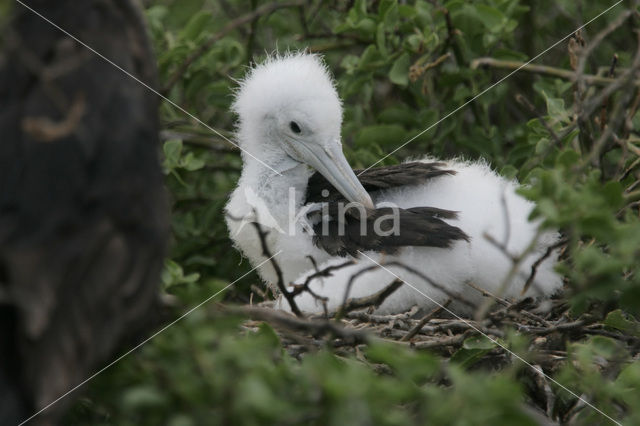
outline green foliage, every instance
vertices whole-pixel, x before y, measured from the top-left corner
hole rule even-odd
[[[387,165],[414,156],[486,158],[497,170],[526,184],[521,193],[538,203],[535,213],[547,226],[560,228],[567,241],[559,269],[567,278],[566,300],[574,317],[586,311],[603,322],[602,332],[638,337],[640,305],[640,222],[638,216],[638,164],[640,115],[631,110],[622,122],[610,121],[619,140],[598,147],[600,107],[584,123],[576,120],[577,99],[586,102],[601,90],[591,85],[584,94],[576,95],[574,84],[566,79],[521,71],[487,92],[483,91],[510,71],[472,67],[472,60],[482,57],[514,61],[530,59],[612,4],[608,1],[577,2],[570,0],[337,1],[311,3],[303,8],[285,7],[217,36],[229,22],[267,3],[262,1],[162,0],[147,2],[146,14],[158,57],[161,85],[168,97],[220,132],[213,134],[167,103],[162,105],[163,165],[172,199],[172,250],[163,275],[164,290],[177,303],[176,316],[218,291],[251,268],[230,245],[221,211],[242,167],[238,152],[222,139],[232,135],[234,116],[228,111],[234,88],[251,62],[263,59],[268,51],[305,48],[322,53],[335,76],[345,110],[343,137],[346,154],[354,167],[367,167],[417,134],[411,143],[382,162]],[[202,307],[93,381],[87,395],[69,415],[69,424],[166,424],[170,425],[229,424],[534,424],[531,412],[522,408],[532,400],[519,369],[509,368],[499,372],[483,372],[481,360],[498,349],[484,338],[469,337],[448,362],[435,355],[387,343],[372,344],[359,357],[341,356],[328,347],[297,360],[285,353],[275,333],[266,324],[253,331],[242,331],[241,320],[217,315]],[[640,424],[640,410],[635,401],[640,383],[640,365],[619,341],[601,335],[570,344],[563,335],[561,349],[569,353],[556,379],[615,418],[624,418],[628,424]],[[620,71],[631,66],[635,51],[625,27],[612,32],[592,53],[585,73],[603,75],[617,52]],[[555,386],[556,418],[572,412],[582,424],[603,423],[605,419],[592,409],[571,412],[578,399]],[[252,273],[225,293],[225,301],[247,302],[258,278]],[[535,61],[563,70],[571,70],[565,42]],[[622,4],[584,30],[589,41],[625,8]],[[613,92],[607,112],[614,118],[615,105],[629,105],[638,89]],[[504,343],[525,353],[530,337],[521,331],[508,331]],[[189,60],[213,36],[217,40],[202,54]],[[516,100],[519,93],[529,100],[535,112]],[[184,71],[179,71],[186,60],[193,61]]]

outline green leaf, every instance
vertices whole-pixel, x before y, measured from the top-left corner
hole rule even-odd
[[[194,40],[202,33],[205,28],[211,24],[213,17],[210,12],[206,11],[199,11],[193,16],[191,18],[184,29],[180,32],[180,38],[184,40]]]
[[[165,267],[162,272],[161,277],[165,291],[177,285],[192,284],[196,282],[200,279],[200,273],[193,273],[185,275],[182,267],[177,262],[167,259],[165,262]]]
[[[259,334],[269,341],[273,348],[281,348],[281,343],[280,339],[278,335],[275,331],[269,324],[265,323],[261,323],[259,326]]]
[[[381,61],[382,58],[376,46],[374,45],[369,45],[362,54],[358,63],[358,67],[361,71],[377,61]]]
[[[383,24],[385,29],[391,30],[397,25],[398,19],[398,9],[397,0],[381,0],[378,11],[379,21]]]
[[[381,22],[377,27],[376,36],[376,44],[382,56],[386,58],[388,55],[388,51],[386,47],[385,40],[386,35],[385,32],[384,26]]]
[[[407,86],[409,82],[409,76],[408,76],[410,64],[410,58],[408,53],[403,53],[393,64],[389,72],[389,79],[395,84],[402,86]]]
[[[557,122],[570,124],[571,122],[570,114],[566,109],[564,101],[562,98],[555,98],[548,96],[546,92],[543,92],[543,96],[545,97],[548,115],[552,122],[557,123]]]
[[[353,11],[360,17],[366,16],[367,12],[367,4],[366,0],[356,0],[353,7],[352,6],[352,11]]]
[[[626,334],[632,335],[640,338],[640,323],[636,321],[631,319],[626,315],[624,314],[622,310],[619,309],[612,311],[608,314],[603,323],[608,327],[624,332]]]
[[[485,355],[495,348],[496,344],[484,336],[473,336],[468,338],[464,341],[462,346],[459,350],[455,352],[451,358],[451,362],[459,364],[464,368],[468,368],[480,360]]]
[[[188,171],[193,171],[201,169],[205,166],[205,162],[201,159],[196,157],[193,153],[189,152],[187,155],[182,158],[180,162],[180,166]]]
[[[172,164],[177,164],[179,161],[182,149],[183,144],[181,140],[172,139],[165,142],[163,148],[165,156],[165,160],[169,161]]]
[[[476,10],[476,15],[479,19],[485,26],[489,30],[493,32],[497,32],[501,30],[502,26],[506,19],[504,15],[498,10],[489,6],[482,4],[478,4],[474,6]]]
[[[580,160],[580,156],[575,150],[569,149],[560,153],[556,159],[556,165],[561,166],[568,168],[575,166]]]

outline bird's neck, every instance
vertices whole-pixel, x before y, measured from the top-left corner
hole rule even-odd
[[[285,218],[290,214],[292,209],[297,212],[302,206],[306,198],[306,193],[309,179],[314,172],[306,165],[292,160],[288,163],[272,164],[273,170],[254,159],[245,159],[245,163],[240,180],[240,187],[244,187],[245,195],[248,187],[252,192],[249,197],[256,196],[260,203],[264,203],[274,217]],[[274,169],[281,174],[276,173]]]

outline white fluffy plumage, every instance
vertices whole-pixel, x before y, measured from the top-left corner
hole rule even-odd
[[[516,193],[517,183],[497,175],[486,163],[449,160],[444,168],[457,171],[455,175],[439,177],[425,184],[387,190],[374,199],[377,204],[382,201],[395,203],[400,207],[432,206],[458,212],[458,219],[445,221],[462,229],[470,238],[469,242],[463,240],[455,241],[451,248],[421,247],[405,247],[396,255],[383,255],[369,251],[354,265],[334,271],[331,277],[312,280],[311,287],[317,294],[328,297],[328,308],[333,311],[342,303],[349,279],[360,270],[375,265],[374,261],[382,264],[397,261],[409,266],[458,297],[478,306],[482,298],[481,294],[466,283],[470,282],[494,295],[498,293],[513,264],[503,251],[488,240],[487,235],[499,243],[505,243],[509,253],[517,257],[526,251],[538,232],[538,222],[529,222],[528,218],[535,205]],[[450,297],[422,278],[401,267],[391,266],[387,270],[380,268],[362,275],[353,282],[349,297],[363,297],[381,290],[398,277],[406,283],[391,295],[378,310],[382,313],[404,312],[416,304],[419,308],[430,309],[444,302]],[[535,247],[524,259],[502,296],[511,299],[519,299],[524,285],[530,274],[532,264],[546,253],[546,248],[559,241],[559,233],[546,231],[539,235]],[[553,269],[557,261],[557,253],[553,253],[538,266],[535,278],[525,296],[542,297],[552,295],[562,287],[562,279]],[[301,310],[308,312],[322,312],[322,306],[307,292],[295,299]],[[450,309],[460,313],[470,313],[470,306],[453,299]],[[319,269],[343,263],[345,258],[334,258],[320,265]],[[313,271],[308,271],[295,281],[300,285]],[[284,310],[289,308],[281,299],[280,305]],[[433,157],[421,160],[431,162]]]
[[[331,256],[314,245],[311,236],[299,222],[289,223],[290,215],[302,212],[307,182],[313,172],[295,150],[294,137],[306,138],[305,143],[340,148],[341,104],[332,79],[319,56],[300,53],[273,57],[252,69],[241,83],[233,108],[239,117],[237,136],[240,146],[252,155],[243,154],[244,164],[241,179],[226,208],[228,226],[236,247],[246,255],[254,266],[265,260],[255,229],[238,220],[269,211],[269,219],[261,222],[269,224],[267,242],[283,271],[285,282],[301,282],[314,271],[309,256],[314,258],[320,269],[344,262],[345,258]],[[462,229],[471,241],[457,240],[451,248],[405,247],[392,256],[367,251],[354,265],[336,271],[332,276],[312,281],[312,290],[329,298],[328,307],[333,310],[342,302],[348,280],[357,271],[373,264],[367,256],[380,263],[397,261],[410,266],[453,293],[475,304],[483,297],[465,283],[470,282],[491,292],[497,292],[512,266],[511,260],[487,240],[486,235],[506,244],[509,252],[517,256],[526,250],[538,232],[538,223],[527,221],[534,205],[516,193],[517,183],[498,176],[485,162],[446,161],[445,168],[455,170],[457,174],[438,177],[425,183],[379,192],[373,199],[374,203],[391,202],[402,208],[428,206],[457,211],[459,218],[445,221]],[[415,305],[426,308],[445,301],[448,296],[421,278],[399,267],[390,267],[391,271],[407,282],[378,309],[385,312],[400,312]],[[518,298],[534,263],[559,237],[556,232],[543,232],[504,292],[503,297]],[[525,296],[549,296],[561,288],[562,280],[553,270],[558,255],[553,254],[538,266],[535,281]],[[389,271],[378,269],[358,277],[351,290],[350,297],[366,296],[383,288],[396,278]],[[319,312],[323,309],[307,292],[296,298],[300,308],[308,312]],[[277,280],[272,266],[267,262],[257,269],[261,276],[269,284]],[[292,135],[290,123],[294,120],[302,126],[302,135]],[[461,313],[469,310],[464,304],[454,303],[451,307]],[[256,196],[262,204],[256,208]],[[420,161],[436,161],[430,157]]]

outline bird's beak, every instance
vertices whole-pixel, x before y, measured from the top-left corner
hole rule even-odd
[[[323,175],[345,198],[351,202],[362,204],[366,209],[373,209],[374,205],[370,196],[360,182],[345,158],[339,143],[333,142],[325,145],[313,143],[313,144],[301,142],[300,145],[303,149],[300,150],[302,160]]]

